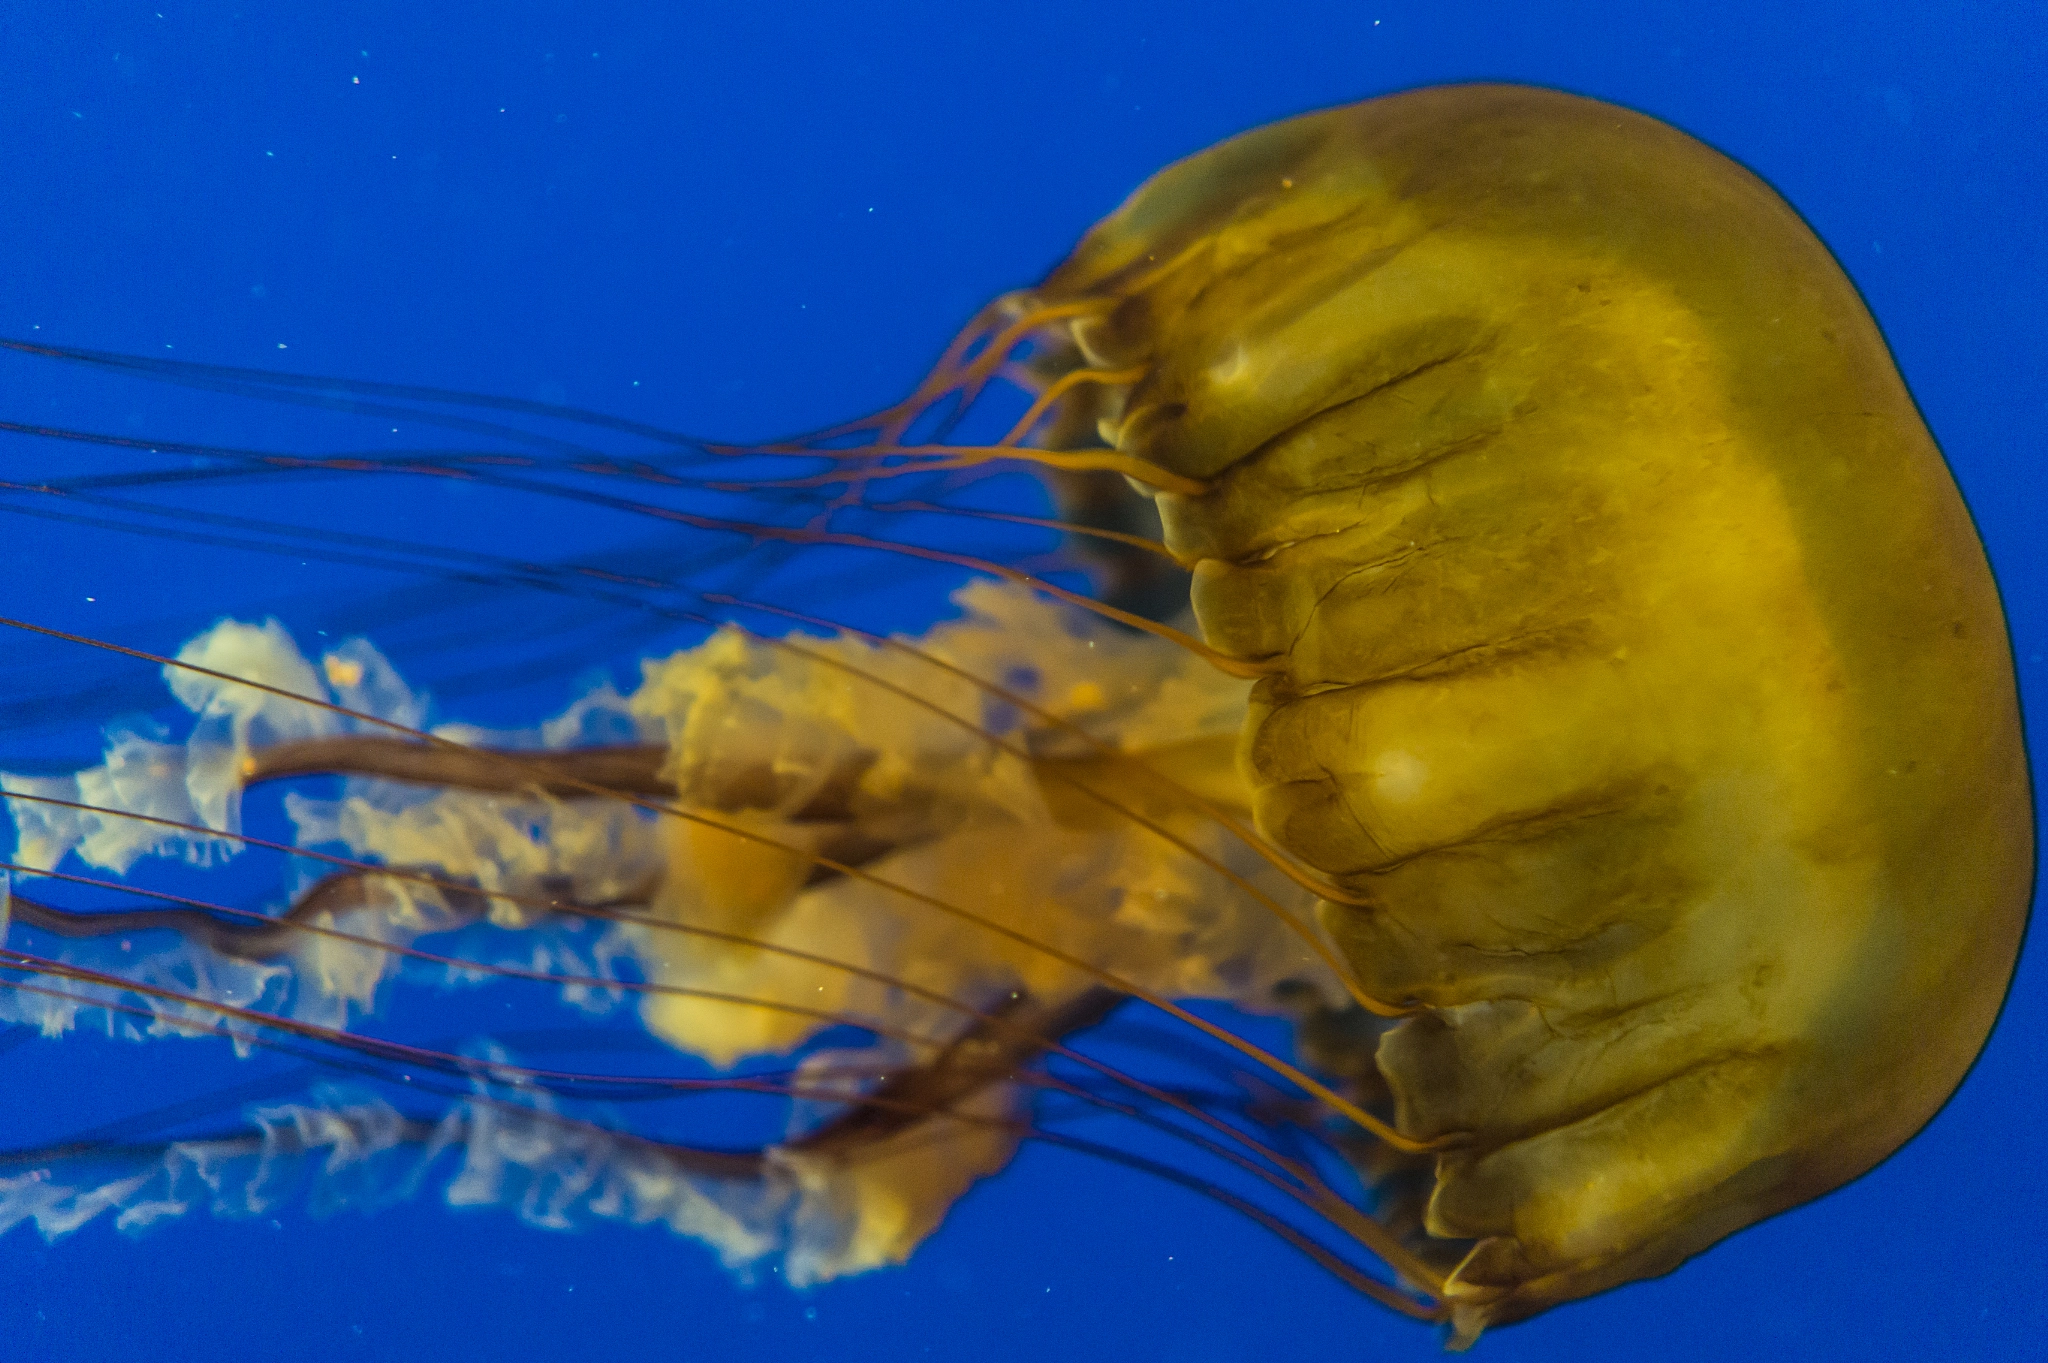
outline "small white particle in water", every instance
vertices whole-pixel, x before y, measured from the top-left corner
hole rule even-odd
[[[289,348],[286,343],[277,343],[277,348],[281,350]]]
[[[360,85],[360,77],[352,77],[352,83],[356,85]]]
[[[84,599],[89,603],[95,602],[96,598],[92,596],[88,596]]]

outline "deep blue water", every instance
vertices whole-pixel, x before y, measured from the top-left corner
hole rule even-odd
[[[2029,712],[2043,713],[2048,585],[2040,548],[2048,394],[2043,230],[2048,12],[2037,4],[1082,4],[256,4],[5,0],[0,9],[0,334],[181,358],[453,386],[595,407],[703,433],[754,437],[872,409],[905,389],[985,298],[1035,280],[1093,220],[1163,163],[1271,118],[1419,84],[1490,77],[1557,86],[1640,108],[1698,135],[1762,173],[1809,219],[1865,293],[1977,516],[2004,589]],[[1429,1333],[1385,1316],[1255,1229],[1181,1191],[1036,1148],[972,1196],[910,1266],[809,1293],[736,1288],[698,1246],[649,1229],[545,1235],[500,1212],[453,1213],[429,1198],[368,1217],[187,1220],[131,1241],[98,1224],[51,1247],[20,1228],[0,1240],[0,1358],[33,1360],[291,1358],[1025,1359],[1426,1358]],[[1736,1236],[1677,1272],[1497,1333],[1479,1347],[1491,1359],[2039,1357],[2048,1185],[2039,1157],[2048,987],[2037,937],[1984,1059],[1932,1127],[1877,1171],[1818,1203]],[[242,566],[170,543],[7,523],[0,612],[168,649],[239,597],[337,594],[347,575],[321,564]],[[188,394],[131,396],[46,369],[7,368],[0,415],[263,444],[267,409]],[[142,1069],[65,1043],[0,1057],[0,1120],[11,1140],[46,1110],[94,1099],[141,1107],[178,1091],[180,1060]],[[529,553],[558,552],[595,530],[539,514],[478,530]],[[461,516],[460,500],[438,490],[386,512],[386,533],[429,535]],[[62,469],[61,455],[10,445],[1,479]],[[533,707],[552,697],[541,684],[480,689],[476,704]]]

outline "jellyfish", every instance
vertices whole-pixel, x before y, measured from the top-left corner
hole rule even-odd
[[[506,1204],[543,1227],[594,1218],[667,1223],[742,1272],[768,1261],[802,1284],[899,1263],[1026,1140],[1050,1141],[1176,1180],[1247,1214],[1380,1304],[1445,1327],[1449,1343],[1651,1275],[1860,1175],[1914,1136],[1958,1085],[1997,1017],[2032,897],[2032,799],[2002,610],[1969,514],[1866,309],[1823,245],[1768,186],[1706,146],[1643,115],[1543,89],[1473,84],[1392,95],[1249,132],[1159,172],[1036,286],[992,302],[903,401],[875,415],[766,445],[725,445],[541,404],[12,344],[62,362],[433,424],[514,447],[398,455],[149,447],[206,462],[161,479],[442,478],[651,521],[675,542],[662,565],[530,560],[214,516],[208,532],[417,564],[471,586],[629,609],[692,639],[522,728],[445,717],[374,638],[348,637],[311,656],[278,620],[222,619],[170,655],[8,622],[157,669],[189,721],[110,726],[97,765],[4,779],[16,836],[5,1008],[16,1023],[300,1055],[340,1076],[308,1097],[257,1096],[241,1130],[153,1143],[120,1132],[11,1154],[0,1216],[57,1234],[105,1214],[139,1226],[197,1207],[254,1211],[309,1163],[327,1200],[399,1197],[452,1163],[451,1202]],[[420,985],[522,987],[616,1020],[697,1069],[558,1063],[501,1035],[451,1044],[382,1027],[392,994]],[[1203,1084],[1104,1059],[1086,1038],[1140,1009],[1205,1042]],[[157,861],[220,873],[261,847],[286,866],[273,896],[245,905],[130,880]],[[715,1141],[616,1114],[682,1099],[776,1104],[780,1130]],[[876,629],[819,604],[852,587],[945,594],[920,629]],[[1078,1134],[1104,1114],[1146,1129],[1202,1169]],[[279,839],[243,827],[242,801],[292,783]],[[125,517],[106,480],[57,491]],[[510,416],[582,427],[583,437],[525,436]],[[1258,1014],[1292,1025],[1288,1047],[1250,1036]],[[40,430],[101,449],[135,444],[100,432]],[[630,457],[588,443],[597,434],[652,444]],[[1051,505],[1011,502],[1020,469]]]

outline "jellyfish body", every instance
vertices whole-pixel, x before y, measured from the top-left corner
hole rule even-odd
[[[1088,393],[1107,442],[1209,487],[1156,493],[1167,544],[1194,570],[1193,605],[1209,644],[1262,669],[1241,751],[1264,832],[1350,892],[1321,913],[1370,994],[1414,1011],[1378,1050],[1405,1134],[1442,1140],[1427,1231],[1472,1246],[1446,1287],[1468,1330],[1670,1267],[1729,1232],[1851,1180],[1897,1148],[1938,1110],[1978,1052],[2005,994],[2031,896],[2032,810],[2010,651],[1996,589],[1967,511],[1860,298],[1817,238],[1765,184],[1700,143],[1641,115],[1549,91],[1474,85],[1394,96],[1253,131],[1162,172],[1083,242],[1028,304],[1104,303],[1072,326],[1077,364],[1143,376]]]
[[[22,868],[54,872],[66,856],[118,874],[144,854],[228,855],[238,783],[320,771],[354,778],[340,800],[290,803],[301,841],[345,869],[301,877],[285,918],[64,913],[18,899],[16,921],[83,941],[58,962],[10,954],[10,1016],[56,1031],[95,1008],[177,1034],[267,1028],[341,1045],[424,941],[430,973],[509,972],[584,1002],[632,999],[649,1034],[717,1065],[800,1050],[840,1023],[868,1030],[869,1051],[807,1055],[789,1139],[746,1155],[625,1140],[499,1100],[518,1067],[498,1053],[459,1071],[489,1090],[436,1125],[361,1104],[258,1120],[262,1133],[183,1151],[165,1169],[317,1148],[324,1128],[363,1148],[466,1146],[454,1197],[501,1200],[508,1158],[586,1210],[677,1225],[743,1265],[777,1252],[806,1281],[899,1261],[1025,1133],[1031,1067],[1128,996],[1295,1013],[1306,1071],[1281,1066],[1374,1189],[1365,1206],[1152,1086],[1119,1083],[1369,1247],[1422,1299],[1358,1278],[1389,1304],[1452,1321],[1455,1339],[1671,1266],[1731,1232],[1851,1179],[1911,1137],[1958,1083],[1994,1020],[2031,894],[2031,803],[2004,620],[1970,518],[1866,311],[1824,248],[1769,188],[1704,146],[1643,116],[1548,91],[1474,85],[1399,95],[1259,129],[1161,172],[1036,288],[994,304],[902,409],[778,450],[842,469],[775,488],[835,487],[1016,457],[1050,465],[1075,522],[1124,537],[1151,521],[1191,579],[1200,642],[1076,615],[1013,567],[958,598],[964,615],[915,637],[762,635],[729,626],[525,736],[423,725],[424,706],[367,643],[308,662],[272,627],[217,626],[165,672],[200,725],[186,745],[114,731],[102,766],[67,778],[9,778]],[[135,1171],[91,1186],[32,1176],[0,1184],[0,1218],[69,1226],[95,1209],[172,1204]],[[976,393],[1000,369],[1038,391],[1026,418],[989,448],[911,441],[920,415]],[[666,522],[801,545],[832,542],[813,525],[716,522],[693,511]],[[105,940],[142,928],[178,931],[168,955],[122,959]],[[1112,579],[1159,615],[1172,577],[1155,566]],[[480,919],[520,937],[462,946]],[[1150,503],[1109,495],[1119,473],[1138,480]]]

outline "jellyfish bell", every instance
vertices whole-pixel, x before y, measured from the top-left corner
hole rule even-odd
[[[1387,1305],[1451,1323],[1454,1340],[1651,1273],[1867,1170],[1931,1117],[1981,1047],[2009,978],[2030,894],[2032,811],[2009,652],[1993,581],[1962,502],[1861,301],[1811,231],[1763,183],[1702,145],[1644,116],[1544,90],[1468,85],[1393,96],[1253,131],[1159,173],[1038,286],[991,304],[902,405],[834,430],[748,449],[680,441],[651,463],[572,450],[560,469],[460,463],[483,486],[591,502],[723,545],[874,556],[917,574],[974,572],[950,619],[904,635],[838,626],[810,600],[727,596],[710,557],[675,584],[586,565],[501,564],[518,583],[691,619],[709,633],[522,735],[443,725],[370,642],[305,657],[281,628],[230,621],[156,663],[193,719],[188,738],[112,730],[98,767],[7,781],[20,869],[108,886],[149,856],[225,856],[241,789],[315,773],[348,777],[337,799],[294,793],[291,900],[276,913],[186,901],[90,912],[19,895],[14,919],[59,945],[6,956],[14,1015],[54,1032],[93,1008],[159,1033],[230,1032],[439,1078],[450,1104],[439,1120],[359,1102],[270,1110],[260,1131],[96,1183],[9,1180],[5,1215],[61,1227],[97,1208],[165,1207],[174,1170],[318,1148],[462,1150],[451,1198],[522,1202],[512,1167],[551,1190],[531,1219],[666,1220],[743,1265],[773,1254],[812,1281],[900,1260],[1025,1137],[1088,1145],[1032,1113],[1053,1097],[1153,1123],[1284,1207],[1204,1182]],[[383,999],[408,972],[481,975],[626,1007],[646,1033],[728,1078],[574,1074],[498,1050],[464,1056],[376,1034]],[[1265,1067],[1283,1098],[1221,1107],[1094,1059],[1072,1039],[1136,998]],[[797,1098],[788,1134],[742,1151],[647,1138],[556,1112],[555,1099],[719,1083]],[[1067,530],[1102,560],[1098,600],[989,545],[918,537],[902,516]],[[1042,470],[1063,509],[1042,518],[974,500],[977,476],[1020,462]],[[1297,1057],[1272,1056],[1186,1004],[1202,1000],[1295,1017]],[[957,436],[1002,379],[1031,395],[1000,435]],[[359,385],[348,401],[447,405],[451,394]],[[752,1057],[795,1054],[792,1074],[728,1076]],[[147,930],[173,939],[137,961],[109,944]],[[364,476],[444,471],[422,455]]]
[[[1643,115],[1543,90],[1471,85],[1394,96],[1257,131],[1165,171],[1094,232],[1033,297],[1037,305],[1101,298],[1108,307],[1071,326],[1081,363],[1143,376],[1091,394],[1106,441],[1207,487],[1156,493],[1167,545],[1193,567],[1193,606],[1212,647],[1270,670],[1256,691],[1242,749],[1263,832],[1345,887],[1322,915],[1370,994],[1416,1009],[1379,1047],[1404,1133],[1459,1141],[1438,1159],[1428,1233],[1474,1243],[1444,1288],[1468,1322],[1502,1321],[1670,1266],[1734,1230],[1853,1179],[1909,1139],[1947,1099],[1984,1042],[2010,979],[2032,890],[2031,798],[2009,645],[1996,589],[1968,512],[1861,299],[1806,224],[1760,180],[1699,143]]]

